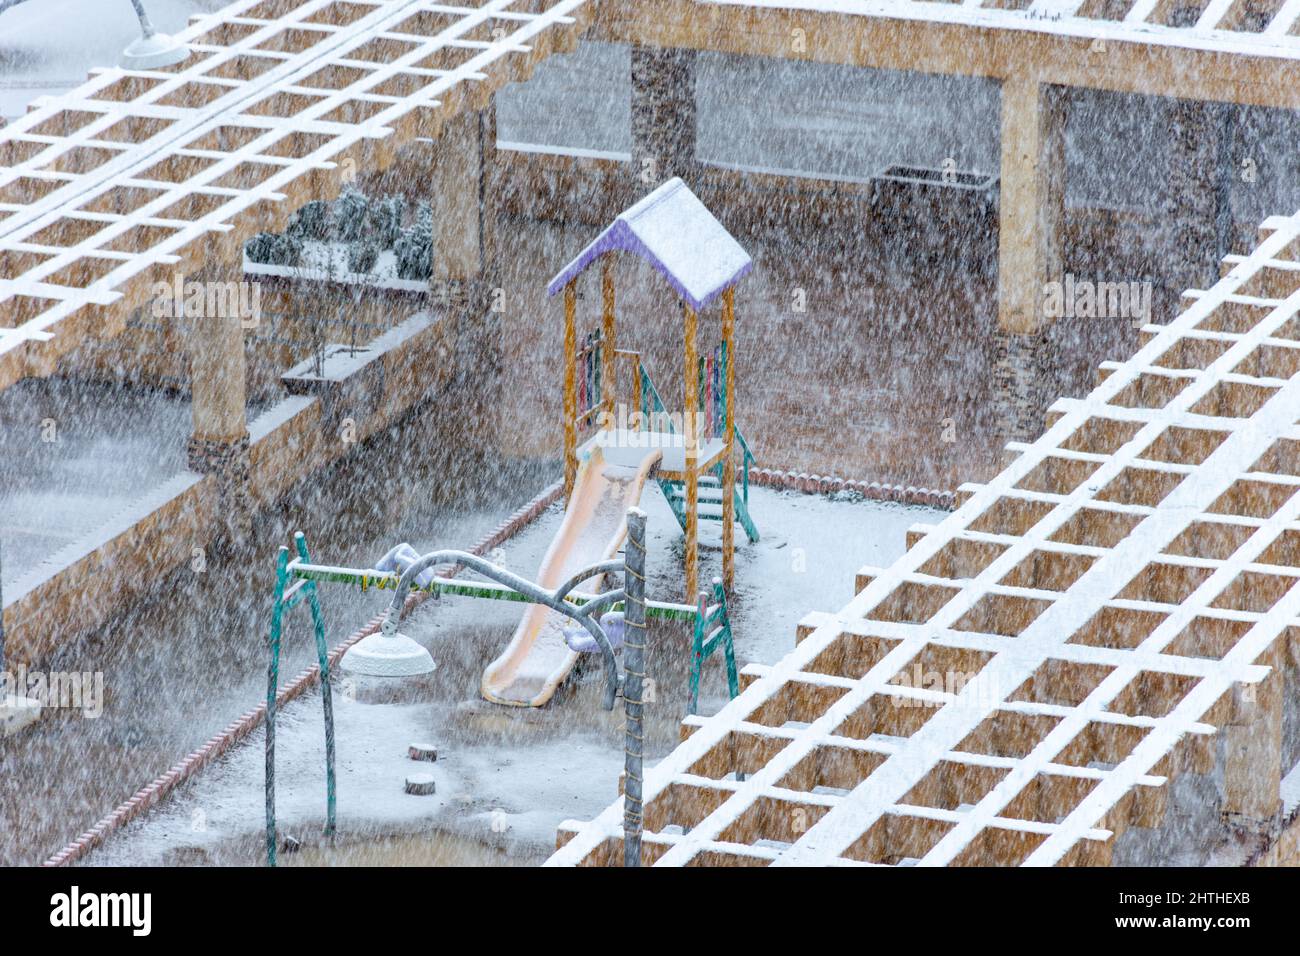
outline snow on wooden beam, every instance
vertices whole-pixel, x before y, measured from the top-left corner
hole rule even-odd
[[[498,85],[526,78],[539,59],[571,46],[589,18],[589,0],[489,0],[477,8],[412,0],[241,0],[212,15],[195,18],[180,36],[193,51],[189,59],[169,69],[149,71],[96,70],[82,87],[42,104],[0,131],[0,310],[8,327],[0,341],[0,389],[27,375],[44,375],[86,335],[110,335],[123,326],[128,312],[148,302],[153,284],[177,271],[190,275],[212,260],[237,261],[243,243],[257,231],[282,228],[292,210],[313,198],[332,199],[354,171],[386,169],[399,149],[419,138],[437,137],[446,121],[466,108],[481,108]]]
[[[1152,18],[1154,2],[1140,18],[1107,19],[1108,5],[1088,0],[1081,4],[1040,0],[1017,10],[991,1],[957,3],[929,0],[602,0],[596,29],[601,39],[877,68],[1005,79],[1017,77],[1046,84],[1300,109],[1300,37],[1292,34],[1300,6],[1292,0],[1282,4],[1265,30],[1258,8],[1233,6],[1215,28],[1172,25]],[[1271,1],[1262,0],[1262,11],[1272,11]]]

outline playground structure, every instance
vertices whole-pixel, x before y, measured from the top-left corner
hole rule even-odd
[[[640,465],[651,448],[662,453],[656,477],[685,533],[685,592],[688,601],[696,598],[698,579],[698,535],[702,500],[717,503],[718,511],[704,513],[722,522],[723,584],[727,589],[734,585],[734,527],[738,517],[752,541],[759,537],[748,512],[748,468],[753,456],[735,424],[735,284],[752,270],[751,258],[679,177],[672,178],[625,211],[550,282],[547,294],[564,293],[564,453],[566,493],[576,488],[579,465],[600,447],[607,462],[630,467]],[[683,317],[683,401],[680,433],[637,352],[617,349],[614,252],[631,252],[649,261],[681,298]],[[577,346],[577,280],[597,260],[601,265],[602,310],[600,330],[587,336],[581,353]],[[701,358],[697,338],[699,313],[720,298],[722,306],[721,343],[711,357]],[[633,411],[633,422],[619,416],[618,360],[630,364],[631,399],[622,406]],[[744,455],[745,483],[739,494],[736,487],[735,451],[738,438]],[[594,426],[594,433],[579,445],[579,437]],[[702,487],[712,485],[713,493],[702,499]]]
[[[145,303],[148,280],[233,256],[251,230],[280,222],[294,204],[335,190],[341,169],[381,167],[416,133],[437,135],[458,110],[559,43],[553,34],[575,34],[598,4],[513,5],[499,2],[460,18],[431,16],[428,4],[333,4],[320,0],[255,3],[249,0],[188,30],[197,56],[180,69],[130,77],[111,71],[96,76],[77,96],[41,107],[5,133],[2,146],[5,282],[0,298],[13,308],[13,328],[0,329],[0,383],[50,372],[83,341],[121,332],[131,309]],[[1039,3],[1023,10],[901,2],[886,10],[863,4],[861,17],[822,9],[756,11],[746,3],[702,5],[647,2],[637,5],[603,4],[604,9],[631,9],[633,18],[602,17],[601,30],[659,45],[717,47],[741,54],[784,56],[794,28],[807,38],[810,57],[872,66],[977,73],[1003,80],[1002,270],[1002,333],[1031,343],[1043,324],[1033,312],[1033,295],[1056,251],[1056,230],[1032,225],[1060,214],[1060,186],[1053,173],[1061,164],[1061,109],[1048,91],[1055,86],[1091,86],[1109,90],[1295,106],[1297,84],[1283,81],[1296,70],[1295,3],[1275,5],[1271,27],[1259,28],[1266,11],[1246,3],[1213,3],[1193,28],[1162,22],[1185,8],[1140,3],[1122,24],[1091,7],[1044,20]],[[939,585],[936,579],[962,577],[941,562],[1015,545],[1018,555],[1054,568],[1093,561],[1105,554],[1151,513],[1127,502],[1085,505],[1087,536],[1109,521],[1111,530],[1075,550],[1033,537],[1023,548],[1017,543],[1045,508],[1063,507],[1068,474],[1101,464],[1121,447],[1095,436],[1138,424],[1110,406],[1097,424],[1076,414],[1080,436],[1041,452],[1043,474],[997,481],[996,492],[983,489],[976,503],[934,545],[942,570],[918,564],[853,606],[852,617],[876,600],[909,610],[953,589],[985,588],[969,598],[1007,613],[1056,598],[1052,593],[1023,593],[1016,582]],[[1146,394],[1212,374],[1233,399],[1277,386],[1224,373],[1205,356],[1246,332],[1241,317],[1261,307],[1276,308],[1290,296],[1250,292],[1224,297],[1209,309],[1217,313],[1137,374],[1134,392]],[[210,449],[246,440],[240,335],[222,334],[220,342],[198,343],[197,351],[223,357],[195,373],[195,433]],[[1160,774],[1133,777],[1129,768],[1062,768],[1035,760],[1028,769],[1040,805],[1063,787],[1107,783],[1090,807],[1137,781],[1118,799],[1142,804],[1144,825],[1159,814],[1148,792],[1160,784]],[[932,808],[933,793],[918,795],[919,808],[886,800],[877,784],[857,801],[878,817],[872,837],[883,861],[917,857],[893,852],[910,831],[932,825],[935,833],[957,822],[951,807]],[[810,618],[808,651],[849,660],[859,645],[890,647],[901,634],[915,647],[914,620],[882,621],[883,611],[874,615],[869,636],[824,618]],[[980,844],[971,856],[1015,860],[1000,848],[1046,835],[1016,816],[1032,799],[1024,798],[1014,810],[990,817],[984,804],[978,824],[966,824],[932,861],[951,858],[952,842]],[[574,332],[574,402],[566,421],[577,431],[593,422],[576,420],[588,397],[605,395],[605,348],[616,361],[613,336],[579,352]],[[813,696],[810,714],[844,685],[825,691],[822,681],[783,671],[757,692],[803,701]],[[994,634],[980,632],[981,648],[966,647],[964,634],[947,631],[923,653],[938,655],[1005,649]],[[733,427],[728,354],[718,351],[704,381],[722,380],[727,440],[745,444]],[[1136,567],[1145,547],[1157,576],[1197,572],[1142,543],[1125,549],[1122,563]],[[995,778],[1021,758],[961,750],[954,762]],[[676,508],[685,531],[693,508],[718,475],[697,474],[695,495],[681,478]],[[1214,614],[1212,609],[1197,617],[1198,626],[1224,629],[1224,647],[1255,618]],[[706,833],[671,858],[730,859],[735,846],[713,846]],[[1288,361],[1288,334],[1254,340],[1260,365]],[[1180,462],[1161,461],[1153,468],[1148,455],[1115,466],[1154,482],[1151,472],[1179,475]],[[800,728],[783,725],[776,734],[746,726],[739,731],[758,738],[765,758]],[[1145,726],[1104,713],[1088,734],[1138,734]],[[1170,433],[1188,428],[1202,439],[1218,425],[1231,432],[1237,425],[1193,418],[1165,423]],[[254,429],[254,475],[273,471],[265,433]],[[1028,717],[1009,707],[988,719],[1046,724],[1057,715],[1041,708]],[[1044,661],[1042,686],[1072,683],[1060,674],[1082,663]],[[753,809],[769,792],[757,789],[736,794],[728,812]],[[1149,608],[1133,608],[1122,595],[1102,610],[1127,622]],[[576,433],[565,445],[570,489],[580,483]],[[637,359],[642,400],[659,412],[663,405]],[[1212,668],[1194,657],[1170,678],[1200,679]],[[863,744],[865,764],[897,753],[879,739]],[[21,636],[43,628],[54,612],[25,615]],[[815,742],[811,733],[800,745],[855,750],[835,735]],[[1265,265],[1261,285],[1278,284],[1290,267]],[[824,829],[796,852],[804,860],[816,858]],[[735,854],[749,861],[774,858],[771,845]],[[1248,725],[1249,701],[1233,705],[1233,727]],[[1256,753],[1247,746],[1235,772],[1239,786]],[[499,12],[512,28],[500,38],[487,21]],[[1225,535],[1236,535],[1247,523],[1209,516],[1206,523],[1232,525]],[[820,793],[812,817],[845,795]],[[1105,667],[1131,648],[1097,650]],[[1251,669],[1229,661],[1219,684]],[[192,534],[186,529],[181,557],[162,555],[158,564],[182,561]],[[1287,480],[1255,475],[1242,481],[1284,486]],[[1237,572],[1277,577],[1277,564]],[[699,781],[676,780],[684,802]],[[861,862],[862,848],[829,861]],[[706,387],[696,387],[704,409],[714,408]],[[1264,776],[1272,775],[1272,752],[1264,746]],[[208,480],[191,498],[213,499]],[[1251,283],[1261,262],[1242,262]],[[935,765],[936,779],[950,781],[955,774]],[[836,812],[839,822],[854,816],[853,806]],[[1032,379],[1032,359],[1015,375]],[[735,837],[752,838],[751,818]],[[1271,715],[1256,731],[1274,734]],[[1295,260],[1293,252],[1274,250],[1277,260]],[[1140,713],[1135,717],[1157,723],[1165,716]],[[1097,830],[1085,832],[1087,841],[1106,840]],[[722,510],[734,503],[734,493],[718,500]],[[673,840],[651,840],[654,853]],[[1284,750],[1281,771],[1296,756]],[[1205,735],[1208,719],[1189,732]],[[807,666],[819,675],[827,660]],[[268,482],[267,501],[281,484]],[[768,728],[766,712],[752,722]],[[1226,551],[1206,560],[1226,562]],[[764,672],[751,668],[746,683]],[[681,10],[700,16],[665,16]],[[187,508],[198,515],[220,510]],[[1158,600],[1153,613],[1169,612]],[[1054,848],[1066,839],[1052,834]]]
[[[554,588],[584,565],[614,558],[626,535],[623,513],[639,503],[647,480],[653,472],[685,534],[686,600],[708,603],[698,590],[698,533],[702,498],[719,506],[711,515],[722,521],[723,587],[734,583],[734,526],[738,518],[753,541],[759,537],[748,511],[748,470],[752,455],[740,436],[746,478],[741,489],[736,488],[735,450],[739,432],[734,423],[734,286],[753,266],[747,254],[680,179],[674,177],[622,214],[548,284],[550,295],[564,290],[564,460],[567,509],[563,523],[544,559],[538,578],[540,585]],[[682,298],[685,323],[684,399],[678,432],[638,353],[616,350],[614,252],[631,251],[650,261]],[[483,674],[482,693],[489,701],[514,706],[542,706],[576,664],[578,654],[566,646],[558,619],[540,605],[527,611],[506,648]],[[603,268],[601,329],[586,336],[579,352],[576,307],[578,278],[599,259]],[[720,297],[723,304],[722,339],[713,359],[697,356],[697,313]],[[630,363],[632,422],[618,423],[618,358]],[[579,433],[595,425],[594,433],[578,446]],[[695,654],[707,656],[697,634]],[[728,652],[729,675],[735,663]],[[698,681],[698,660],[691,677]]]

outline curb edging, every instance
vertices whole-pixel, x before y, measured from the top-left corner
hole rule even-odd
[[[867,499],[954,510],[956,506],[956,494],[950,491],[861,480],[791,471],[759,468],[750,470],[749,479],[751,484],[775,489],[796,491],[808,494],[831,494],[842,491],[857,492]]]

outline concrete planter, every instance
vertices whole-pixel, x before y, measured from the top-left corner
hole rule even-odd
[[[426,313],[420,313],[373,340],[354,349],[344,343],[327,344],[321,370],[317,373],[314,356],[307,358],[283,374],[280,379],[289,394],[318,397],[322,408],[322,428],[327,433],[335,433],[351,424],[352,436],[360,440],[385,418],[384,413],[395,400],[405,408],[425,392],[421,382],[411,380],[409,365],[420,344],[419,340],[434,327],[435,321]],[[444,350],[439,350],[439,358],[447,359]],[[437,382],[431,380],[426,384],[431,387]]]

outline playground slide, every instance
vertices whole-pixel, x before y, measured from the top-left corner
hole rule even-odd
[[[626,509],[638,504],[647,478],[660,455],[659,449],[648,449],[636,467],[609,463],[599,447],[594,447],[576,476],[574,490],[560,528],[545,555],[536,581],[544,587],[555,588],[583,568],[613,558],[622,546],[626,533]],[[530,604],[505,651],[484,671],[480,690],[487,700],[510,706],[541,706],[547,702],[575,664],[579,655],[567,646],[561,629],[571,620],[545,607]],[[605,589],[599,576],[581,583],[577,590],[592,593]]]

